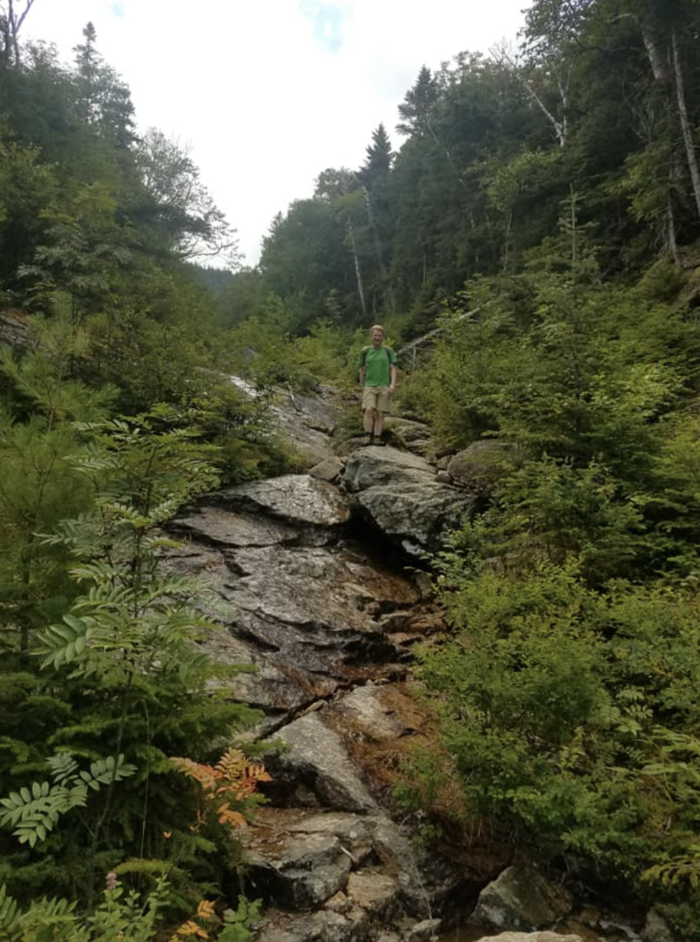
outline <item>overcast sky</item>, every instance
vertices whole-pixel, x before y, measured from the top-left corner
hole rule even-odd
[[[311,195],[315,178],[325,167],[360,166],[373,129],[383,121],[396,149],[401,143],[394,130],[399,105],[423,63],[435,69],[461,51],[486,51],[501,38],[515,39],[528,0],[246,0],[36,0],[23,35],[55,42],[66,60],[73,46],[82,41],[81,30],[90,19],[96,26],[99,50],[130,86],[140,131],[152,125],[190,147],[208,188],[237,230],[248,265],[258,262],[261,240],[275,214],[295,199]]]

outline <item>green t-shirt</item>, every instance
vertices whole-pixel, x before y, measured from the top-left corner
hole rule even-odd
[[[358,360],[358,368],[366,367],[364,386],[369,387],[389,387],[391,380],[390,365],[396,365],[397,361],[396,355],[392,348],[385,346],[376,347],[368,346],[363,349]]]

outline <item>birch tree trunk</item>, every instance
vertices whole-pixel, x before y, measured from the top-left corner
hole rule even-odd
[[[19,32],[35,0],[26,0],[24,10],[18,14],[15,5],[15,0],[7,0],[7,11],[3,23],[3,56],[9,64],[13,59],[13,65],[18,66],[20,61]]]
[[[508,51],[506,45],[502,44],[492,48],[491,53],[495,58],[499,57],[501,62],[505,62],[512,73],[520,83],[528,95],[545,116],[552,126],[560,148],[564,148],[567,142],[568,134],[568,118],[567,114],[568,100],[568,91],[570,79],[570,68],[565,81],[560,74],[557,74],[557,83],[562,105],[563,115],[561,121],[549,110],[531,82],[526,78],[518,63]]]
[[[384,257],[383,248],[374,212],[371,195],[367,186],[363,185],[363,189],[368,216],[375,246],[375,251],[384,289],[385,303],[388,309],[392,312],[395,310],[395,302],[393,292],[384,261]]]
[[[700,218],[700,169],[693,139],[691,126],[688,113],[683,74],[680,57],[677,33],[675,28],[672,33],[672,41],[673,61],[679,113],[682,133],[697,211]]]
[[[367,312],[366,300],[360,262],[357,250],[352,222],[348,213],[347,218],[347,227],[350,245],[354,263],[357,285],[363,316],[366,316]]]

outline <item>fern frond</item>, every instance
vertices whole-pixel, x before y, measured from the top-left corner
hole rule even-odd
[[[7,939],[7,942],[18,942],[22,936],[22,931],[18,920],[19,912],[18,905],[14,899],[8,895],[5,886],[1,884],[0,889],[0,938]]]

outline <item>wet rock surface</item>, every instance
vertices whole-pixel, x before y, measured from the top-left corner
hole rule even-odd
[[[491,942],[585,942],[580,936],[567,934],[563,935],[556,932],[545,931],[532,933],[514,932],[507,932],[494,936],[483,937],[489,938]]]
[[[25,315],[20,312],[14,313],[10,311],[0,312],[0,343],[4,343],[16,348],[25,348],[31,346],[32,340],[28,323]]]
[[[349,518],[349,509],[346,501],[332,485],[307,474],[297,475],[285,475],[259,482],[239,485],[216,493],[208,498],[211,502],[227,506],[234,510],[267,515],[301,525],[310,525],[330,529],[346,522]]]
[[[435,468],[424,458],[387,446],[370,446],[359,449],[351,454],[345,467],[343,479],[348,489],[354,492],[381,485],[388,485],[434,483],[436,475]]]
[[[441,539],[447,531],[458,527],[463,519],[470,516],[474,507],[474,499],[450,485],[429,482],[400,485],[391,484],[371,487],[356,495],[354,503],[361,513],[381,531],[400,542],[406,552],[420,556],[426,550],[436,550],[440,545]]]
[[[279,390],[276,401],[271,410],[273,424],[277,431],[288,441],[301,457],[305,467],[310,468],[324,461],[335,457],[330,435],[336,423],[342,407],[337,391],[327,386],[320,385],[316,394],[303,394],[289,390]]]
[[[472,923],[499,928],[531,930],[545,928],[570,912],[573,903],[569,894],[549,882],[537,871],[529,867],[511,866],[502,872],[499,877],[482,891],[471,919]]]
[[[438,470],[423,457],[390,447],[371,446],[358,449],[349,456],[343,474],[343,485],[350,494],[352,511],[400,545],[406,553],[420,556],[426,550],[434,550],[438,548],[446,531],[457,528],[463,520],[473,513],[476,499],[462,488],[453,487],[442,478],[438,480]]]
[[[294,398],[288,423],[304,446],[313,473],[292,475],[233,487],[207,496],[183,512],[172,528],[182,545],[169,552],[169,566],[198,578],[206,587],[197,602],[203,614],[220,628],[210,631],[201,643],[217,663],[255,668],[217,682],[227,694],[259,708],[265,717],[250,735],[262,740],[272,781],[265,789],[268,800],[247,830],[251,890],[268,904],[256,934],[259,942],[416,942],[437,937],[446,901],[470,911],[485,881],[460,859],[419,848],[413,841],[415,823],[396,820],[392,789],[397,769],[416,738],[435,738],[435,719],[411,685],[412,645],[438,637],[445,625],[431,598],[429,581],[407,554],[436,545],[442,533],[471,511],[474,498],[468,491],[436,481],[436,468],[422,457],[392,448],[362,448],[343,462],[333,455],[327,432],[333,417],[333,403],[322,397],[316,405]],[[478,902],[493,931],[551,925],[560,915],[545,888],[539,887],[542,900],[516,906],[502,888],[510,881],[511,897],[518,896],[517,881],[507,872]],[[417,423],[403,434],[420,443],[425,430]],[[500,923],[494,915],[499,905],[509,914]]]
[[[276,784],[275,791],[283,793],[276,798],[295,804],[363,812],[376,810],[376,803],[351,760],[338,734],[325,723],[317,711],[304,716],[278,731],[275,738],[290,748],[273,753],[267,757],[267,766]]]

